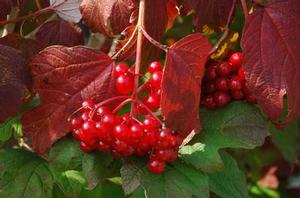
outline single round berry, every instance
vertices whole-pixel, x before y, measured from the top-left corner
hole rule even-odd
[[[111,112],[109,108],[104,106],[101,106],[97,108],[96,113],[101,116],[103,116],[103,115],[111,113]]]
[[[159,133],[157,129],[153,130],[149,130],[145,131],[144,135],[143,133],[143,139],[142,137],[141,143],[145,143],[146,145],[155,146],[157,144]]]
[[[214,93],[213,97],[215,102],[216,103],[218,107],[222,107],[230,102],[231,99],[229,94],[226,92],[219,91],[215,93]]]
[[[209,81],[213,81],[217,76],[216,68],[210,67],[209,67],[206,72],[206,77]]]
[[[157,129],[161,126],[160,125],[159,121],[152,116],[148,116],[148,118],[147,116],[143,122],[143,125],[145,129],[150,130]]]
[[[148,169],[154,173],[157,174],[162,174],[160,173],[164,172],[166,164],[165,162],[156,160],[157,159],[150,159],[147,165]]]
[[[114,75],[117,77],[118,77],[127,73],[129,68],[127,65],[128,64],[122,63],[120,63],[116,65],[113,71]]]
[[[124,141],[128,140],[129,136],[129,128],[124,124],[118,124],[120,125],[116,125],[113,132],[115,138],[120,140]]]
[[[120,75],[116,80],[116,87],[118,92],[123,95],[126,95],[132,92],[134,85],[134,78],[130,75]]]
[[[142,138],[143,136],[144,130],[143,126],[139,125],[141,124],[135,123],[130,127],[129,134],[129,138],[132,139],[138,140]]]
[[[219,77],[221,78],[216,79],[215,84],[216,88],[220,91],[226,91],[230,88],[228,86],[228,82],[227,78],[223,77]]]
[[[160,161],[168,161],[172,156],[173,150],[171,149],[164,149],[162,150],[156,150],[154,153],[155,160],[156,159]]]
[[[84,101],[83,100],[82,105],[83,109],[88,110],[92,109],[92,107],[93,109],[95,105],[93,101],[94,100],[88,99]]]
[[[81,117],[76,117],[72,119],[71,122],[70,127],[72,130],[79,129],[81,128],[84,121]]]
[[[229,84],[229,89],[234,91],[241,90],[243,85],[242,84],[242,83],[239,77],[237,76],[233,76],[231,80],[229,80],[228,86]]]
[[[227,62],[223,62],[219,64],[217,68],[217,74],[220,76],[224,77],[228,77],[230,74],[232,70],[231,65]]]
[[[80,137],[80,133],[81,129],[77,129],[72,131],[72,135],[75,140],[80,141],[81,140]]]
[[[102,122],[97,122],[96,125],[96,133],[98,138],[102,140],[103,139],[105,138],[106,134],[110,132],[111,128],[109,125]]]
[[[213,97],[214,96],[208,95],[206,96],[205,96],[203,100],[203,104],[204,104],[206,108],[210,109],[214,109],[216,106],[216,104]]]
[[[81,118],[85,121],[89,120],[90,116],[89,115],[90,112],[86,111],[84,111],[81,116]]]
[[[161,71],[158,71],[154,72],[151,76],[150,81],[149,81],[152,87],[156,88],[160,88],[162,79],[162,73]]]
[[[160,106],[160,97],[154,94],[150,94],[152,95],[147,96],[143,101],[146,106],[150,109],[154,111],[158,109]]]
[[[148,69],[149,72],[153,74],[154,72],[158,71],[162,71],[162,64],[160,62],[156,61],[155,61],[151,63],[150,62]]]
[[[121,152],[127,149],[128,145],[123,141],[116,139],[114,143],[113,144],[114,149],[119,152]]]
[[[111,148],[110,145],[107,144],[101,141],[99,141],[98,146],[98,150],[103,152],[107,152],[110,151]]]
[[[244,96],[244,95],[243,91],[239,90],[232,90],[231,93],[232,98],[236,100],[241,100]]]
[[[84,142],[80,142],[80,150],[86,153],[88,153],[92,152],[94,148],[90,146]]]
[[[237,68],[241,67],[242,63],[242,54],[241,52],[237,52],[235,53],[234,53],[230,56],[229,61],[229,63],[234,67],[232,68],[239,69]]]
[[[169,138],[168,142],[169,141],[170,148],[171,147],[175,148],[176,147],[181,145],[178,145],[177,140],[178,139],[174,136],[172,134]]]
[[[102,122],[111,128],[111,129],[114,128],[114,127],[117,123],[118,120],[115,115],[108,113],[110,114],[104,114],[102,118]]]
[[[210,94],[215,92],[216,91],[216,87],[214,83],[212,82],[208,82],[207,84],[206,82],[204,86],[205,92],[206,93]]]

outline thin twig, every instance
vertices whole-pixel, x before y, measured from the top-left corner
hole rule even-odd
[[[3,37],[13,32],[15,28],[15,24],[6,24],[3,29],[3,31],[1,37]],[[12,7],[10,14],[8,17],[8,20],[13,20],[17,18],[18,16],[19,11],[20,11],[18,7]]]
[[[35,3],[38,9],[38,10],[42,9],[42,7],[39,1],[40,0],[35,0]]]
[[[243,12],[245,19],[248,17],[249,13],[246,0],[241,0],[241,3]]]
[[[142,27],[141,28],[142,30],[144,35],[150,43],[151,43],[157,47],[165,51],[165,52],[167,51],[167,47],[166,45],[162,45],[161,43],[157,41],[148,34],[146,30]]]
[[[147,110],[148,113],[155,119],[161,124],[159,125],[163,125],[163,122],[158,118],[157,117],[152,111],[152,110],[147,107],[142,101],[138,100],[137,99],[137,103]]]
[[[133,100],[130,98],[129,98],[125,100],[118,105],[112,112],[114,114],[115,114],[123,107],[127,104]]]
[[[112,60],[113,58],[114,60],[118,58],[127,48],[131,43],[132,42],[134,38],[136,33],[137,33],[137,28],[138,30],[137,26],[136,26],[131,36],[127,42],[125,44],[117,53],[112,56]]]
[[[25,150],[26,150],[32,153],[35,153],[31,147],[23,140],[25,139],[21,139],[19,143],[19,146]],[[47,156],[43,154],[38,154],[38,156],[47,161],[50,161],[48,157],[49,156]]]
[[[217,50],[222,42],[225,40],[229,33],[229,27],[232,20],[232,18],[234,14],[235,9],[237,1],[238,0],[233,0],[232,6],[229,13],[226,24],[224,33],[223,34],[216,44],[213,47],[209,54],[211,55],[212,54],[217,51]]]

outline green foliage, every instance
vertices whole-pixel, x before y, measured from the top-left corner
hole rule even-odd
[[[3,123],[0,124],[0,142],[4,142],[10,139],[14,133],[18,136],[20,136],[22,133],[22,126],[20,120],[21,115],[17,115],[17,116],[10,118]]]
[[[25,198],[42,198],[51,197],[54,180],[53,176],[51,172],[47,163],[35,155],[25,151],[12,149],[2,149],[0,152],[0,197]]]
[[[211,111],[209,110],[203,109],[201,113],[203,128],[202,133],[194,140],[202,143],[202,145],[196,144],[197,145],[183,147],[180,151],[181,156],[183,160],[197,168],[202,170],[205,172],[213,172],[222,169],[224,165],[219,154],[218,153],[219,149],[226,148],[239,148],[252,149],[263,144],[265,137],[269,135],[268,131],[267,122],[262,115],[257,107],[240,102],[234,102],[221,109]]]

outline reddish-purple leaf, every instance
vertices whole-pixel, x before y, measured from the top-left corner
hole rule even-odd
[[[41,105],[35,109],[25,114],[22,119],[23,128],[24,134],[32,140],[34,150],[41,153],[45,152],[54,142],[69,132],[67,119],[74,111],[80,107],[81,103],[84,99],[91,98],[98,102],[114,96],[114,82],[112,74],[113,64],[112,59],[102,52],[82,47],[69,48],[61,46],[53,46],[46,49],[36,56],[30,64],[34,79],[34,90],[39,94],[41,101]]]
[[[82,2],[82,0],[50,0],[50,4],[54,9],[57,14],[63,19],[67,21],[78,23],[82,17],[80,11],[79,7]]]
[[[130,20],[132,13],[136,10],[137,6],[137,0],[100,0],[102,1],[96,0],[83,0],[82,4],[81,4],[80,8],[82,15],[83,20],[92,31],[102,33],[110,37],[114,37],[114,34],[118,34],[123,31],[126,27],[130,25]]]
[[[38,41],[31,39],[26,39],[22,37],[18,34],[10,34],[2,38],[0,38],[0,44],[9,46],[19,50],[23,53],[24,57],[28,60],[40,51],[45,47],[45,45]]]
[[[9,15],[13,4],[14,3],[10,0],[0,0],[0,20],[4,20],[7,19],[7,15]]]
[[[213,29],[217,31],[221,29],[219,28],[224,26],[226,23],[233,0],[184,0],[182,4],[180,12],[183,14],[186,14],[191,11],[193,12],[193,23],[195,27],[199,30],[202,30],[203,25],[206,25]]]
[[[211,46],[206,38],[197,33],[188,36],[178,41],[168,49],[165,69],[163,77],[162,88],[161,110],[166,122],[166,125],[177,132],[184,137],[185,137],[194,130],[197,132],[200,128],[199,109],[201,90],[201,81],[204,73],[205,65]]]
[[[36,39],[44,43],[48,46],[53,45],[62,45],[70,47],[78,45],[83,45],[84,43],[84,39],[83,34],[81,29],[74,24],[72,23],[61,20],[55,20],[46,23],[42,25],[36,34]]]
[[[9,116],[13,116],[17,113],[19,109],[22,104],[22,100],[24,95],[25,86],[25,82],[28,80],[29,76],[28,70],[26,68],[25,60],[21,53],[17,50],[8,46],[0,45],[0,123],[6,120]]]
[[[244,67],[247,79],[250,89],[257,98],[258,102],[269,117],[274,121],[278,119],[283,111],[283,96],[287,94],[288,108],[288,114],[285,123],[289,122],[300,116],[300,94],[299,90],[300,74],[300,39],[299,35],[300,29],[300,3],[293,0],[277,0],[265,7],[257,10],[247,18],[242,41],[242,46],[244,50]]]

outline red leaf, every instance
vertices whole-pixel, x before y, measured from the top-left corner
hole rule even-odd
[[[283,96],[287,93],[288,107],[288,114],[285,121],[285,124],[300,116],[300,94],[299,90],[300,74],[300,39],[299,35],[300,29],[300,4],[292,0],[276,0],[263,9],[257,10],[247,18],[245,26],[242,41],[242,46],[244,50],[244,67],[247,79],[250,89],[257,98],[258,102],[270,118],[275,121],[279,118],[283,111]]]
[[[197,30],[202,30],[203,25],[207,25],[217,31],[220,30],[220,27],[224,27],[226,23],[233,1],[234,0],[184,0],[180,12],[184,14],[186,14],[192,10],[194,14],[193,19],[193,23]]]
[[[45,23],[41,26],[36,34],[36,39],[44,43],[48,46],[53,45],[62,45],[71,47],[74,46],[79,45],[83,45],[84,43],[84,39],[83,34],[80,28],[75,25],[75,24],[61,20],[54,20],[56,21],[52,21]]]
[[[27,61],[36,54],[40,51],[46,46],[38,41],[31,39],[26,39],[22,37],[18,34],[10,34],[2,38],[0,38],[0,44],[9,46],[19,50],[22,52]]]
[[[50,4],[54,9],[57,14],[63,19],[67,21],[78,23],[82,17],[80,12],[79,7],[82,1],[83,0],[50,0]]]
[[[179,14],[177,9],[176,6],[176,0],[168,0],[167,5],[167,9],[168,23],[167,27],[168,29],[172,27],[175,19],[178,15]]]
[[[7,19],[7,15],[9,15],[13,4],[11,0],[0,0],[0,20],[5,20]]]
[[[83,20],[89,27],[93,32],[99,32],[104,34],[110,37],[114,37],[114,34],[118,34],[123,31],[126,27],[130,25],[130,18],[132,14],[136,9],[136,5],[137,1],[135,0],[100,0],[102,1],[96,0],[83,0],[82,5],[81,3],[80,9],[82,14]]]
[[[41,105],[32,111],[25,114],[22,119],[24,134],[32,140],[33,148],[38,152],[43,153],[57,140],[69,132],[67,119],[74,111],[80,107],[82,101],[88,98],[92,98],[96,101],[101,101],[113,96],[114,86],[114,81],[112,75],[113,63],[110,57],[99,51],[94,50],[82,47],[69,48],[61,46],[53,46],[46,49],[34,58],[30,65],[34,76],[34,88],[40,96],[41,101]]]
[[[21,53],[17,50],[8,46],[0,45],[0,77],[1,75],[0,82],[0,123],[6,120],[9,116],[13,116],[17,113],[19,109],[22,104],[22,100],[24,95],[25,83],[29,78],[29,74],[26,68],[25,60]]]
[[[161,110],[166,122],[166,125],[176,131],[184,137],[185,137],[194,130],[200,130],[199,108],[201,91],[201,81],[204,74],[205,65],[211,46],[206,38],[197,33],[188,36],[180,40],[170,47],[167,53],[166,65],[163,77],[162,88],[162,93]]]

